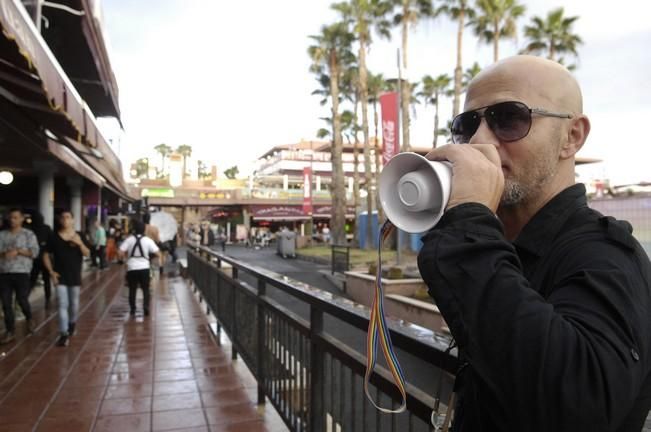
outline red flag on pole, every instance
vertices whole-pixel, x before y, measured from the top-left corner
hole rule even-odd
[[[303,213],[307,215],[312,215],[313,211],[312,200],[312,171],[311,167],[304,167],[303,171],[304,185],[303,209]]]
[[[387,163],[391,158],[399,152],[399,134],[398,111],[398,92],[390,92],[381,95],[379,99],[381,107],[382,121],[382,128],[383,150],[382,157],[383,165]]]

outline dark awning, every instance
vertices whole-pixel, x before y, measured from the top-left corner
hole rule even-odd
[[[36,28],[19,0],[1,0],[0,5],[0,26],[4,37],[0,37],[0,96],[18,107],[34,121],[34,129],[53,138],[64,137],[60,142],[68,146],[81,158],[107,181],[107,186],[126,199],[133,200],[129,195],[122,174],[121,163],[98,130],[94,115],[74,87]]]
[[[117,84],[111,65],[102,23],[101,11],[98,0],[57,0],[57,4],[68,8],[56,8],[45,5],[42,10],[42,15],[47,21],[47,26],[43,26],[42,33],[43,37],[76,88],[96,116],[111,116],[120,119],[119,98],[119,92]]]

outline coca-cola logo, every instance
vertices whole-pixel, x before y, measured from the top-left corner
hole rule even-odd
[[[385,120],[382,124],[383,128],[384,152],[384,153],[388,158],[392,157],[395,153],[395,136],[396,126],[394,121],[389,120]]]

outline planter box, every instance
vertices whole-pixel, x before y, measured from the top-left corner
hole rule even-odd
[[[426,288],[424,281],[418,278],[412,279],[399,279],[395,280],[381,279],[385,295],[384,308],[387,315],[413,323],[437,332],[448,332],[447,326],[436,305],[413,298],[414,294],[420,289]],[[352,300],[371,308],[375,291],[375,277],[365,273],[350,271],[345,273],[346,281],[346,293]]]

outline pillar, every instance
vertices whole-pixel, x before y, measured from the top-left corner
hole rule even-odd
[[[39,198],[38,196],[39,211],[43,216],[45,225],[46,224],[53,228],[54,216],[54,206],[55,188],[54,177],[55,169],[54,164],[47,162],[35,162],[34,167],[38,173],[39,183]]]
[[[70,177],[67,179],[67,183],[70,189],[71,194],[71,198],[70,209],[74,217],[74,227],[76,231],[81,231],[82,227],[82,221],[83,217],[82,212],[82,194],[83,178],[79,177]]]
[[[102,223],[102,187],[98,185],[98,193],[97,212],[97,219],[101,225]]]

